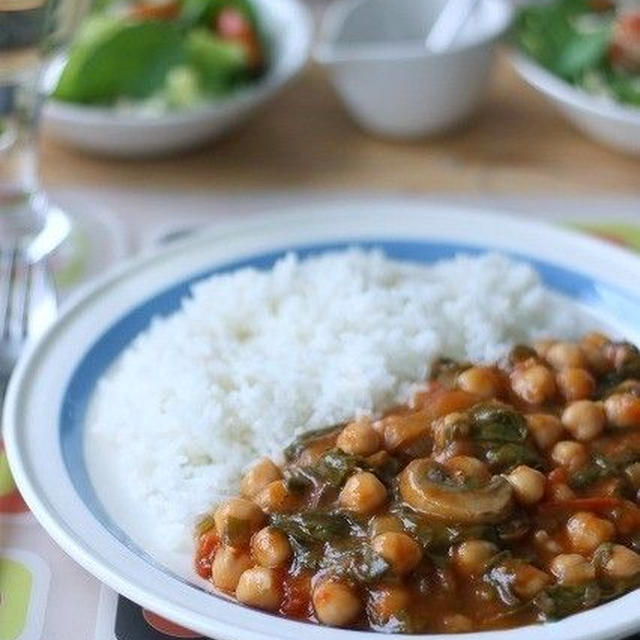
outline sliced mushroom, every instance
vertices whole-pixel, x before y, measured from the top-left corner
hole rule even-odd
[[[399,476],[400,492],[405,502],[417,511],[436,518],[457,523],[487,523],[503,521],[508,515],[513,505],[513,490],[507,480],[500,476],[495,476],[484,486],[469,489],[455,480],[445,468],[429,458],[423,458],[412,461]]]

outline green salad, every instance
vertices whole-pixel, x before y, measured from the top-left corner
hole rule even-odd
[[[552,2],[527,7],[521,10],[517,18],[514,32],[517,45],[524,53],[561,78],[591,93],[605,95],[620,102],[640,106],[640,3],[635,2],[623,4],[608,0],[552,0]]]
[[[80,28],[53,93],[54,98],[62,101],[91,105],[140,105],[159,110],[189,108],[209,99],[226,95],[257,79],[266,69],[266,51],[261,26],[253,6],[246,0],[143,0],[124,4],[103,6],[92,14]]]

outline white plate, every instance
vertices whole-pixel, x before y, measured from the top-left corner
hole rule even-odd
[[[31,509],[56,542],[89,571],[123,595],[176,622],[219,640],[381,640],[379,633],[338,630],[282,618],[252,610],[209,593],[154,561],[127,536],[128,522],[114,520],[106,513],[118,497],[101,486],[103,503],[97,499],[83,445],[85,412],[99,377],[155,315],[173,312],[194,281],[211,273],[245,265],[266,268],[287,249],[297,249],[303,255],[347,245],[380,246],[393,258],[425,262],[448,257],[458,252],[502,251],[533,264],[547,284],[587,307],[590,313],[635,341],[640,337],[640,295],[636,294],[640,275],[640,260],[632,254],[587,237],[538,223],[534,224],[472,210],[389,200],[307,207],[304,211],[269,216],[224,226],[144,256],[101,278],[70,302],[53,328],[21,361],[10,384],[4,412],[5,443],[14,478]],[[556,623],[482,634],[463,634],[455,638],[484,638],[493,640],[592,639],[616,638],[640,628],[640,590],[612,602]]]
[[[152,115],[129,110],[118,110],[111,108],[85,106],[51,100],[45,105],[43,117],[46,128],[55,137],[84,151],[115,156],[144,156],[174,152],[200,146],[234,129],[240,125],[299,72],[307,61],[310,46],[312,29],[309,12],[296,0],[253,0],[272,47],[270,67],[261,79],[233,94],[191,109]]]
[[[592,95],[585,91],[571,85],[534,62],[526,56],[514,52],[510,58],[516,70],[525,81],[547,97],[576,127],[598,142],[623,152],[640,155],[640,107],[627,106],[604,97]]]

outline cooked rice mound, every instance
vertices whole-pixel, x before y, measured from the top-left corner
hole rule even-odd
[[[499,255],[461,256],[426,267],[390,260],[380,252],[354,249],[302,260],[292,254],[282,259],[269,271],[246,269],[200,281],[177,313],[156,321],[131,345],[100,384],[91,409],[89,437],[113,463],[113,475],[158,527],[158,539],[169,548],[189,548],[194,518],[222,496],[236,490],[242,470],[254,459],[265,454],[275,457],[299,432],[340,422],[362,412],[375,413],[409,398],[412,390],[427,377],[429,364],[438,355],[474,361],[492,361],[504,354],[514,343],[528,342],[542,335],[570,336],[580,331],[572,308],[543,287],[534,269]]]

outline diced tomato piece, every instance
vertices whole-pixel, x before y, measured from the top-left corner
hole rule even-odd
[[[240,11],[232,7],[226,7],[217,14],[214,20],[213,30],[222,39],[235,42],[243,46],[247,54],[248,65],[252,68],[257,68],[261,66],[263,61],[262,48],[257,34],[248,18]]]
[[[215,531],[210,531],[205,533],[201,536],[197,547],[195,559],[195,568],[198,575],[206,579],[211,578],[211,566],[216,552],[220,543],[220,539]]]
[[[579,498],[549,502],[544,502],[539,505],[539,510],[546,512],[550,511],[572,513],[578,511],[606,512],[621,506],[624,502],[618,498],[608,497],[587,497],[585,498]]]
[[[569,476],[567,470],[561,467],[557,467],[548,473],[548,480],[550,484],[562,484],[567,482]]]
[[[180,10],[180,6],[177,2],[171,1],[162,4],[152,3],[141,3],[133,5],[130,11],[130,16],[137,19],[144,20],[174,20],[178,17]]]
[[[292,618],[303,619],[307,618],[312,614],[311,597],[311,576],[306,573],[296,575],[288,575],[283,582],[283,589],[284,595],[280,611],[282,615]]]
[[[633,11],[631,12],[623,13],[618,19],[615,26],[612,42],[609,51],[609,58],[612,64],[632,72],[640,72],[640,11]]]

